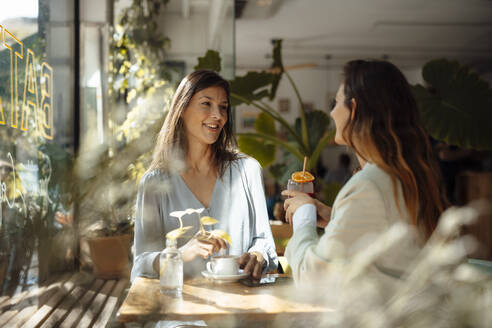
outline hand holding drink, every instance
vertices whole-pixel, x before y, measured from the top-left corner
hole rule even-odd
[[[307,157],[304,157],[303,171],[295,172],[291,175],[291,179],[288,179],[287,190],[292,191],[300,191],[309,194],[312,198],[314,195],[314,186],[313,182],[315,178],[312,174],[306,171]]]
[[[313,185],[314,178],[312,174],[306,171],[304,172],[296,172],[292,174],[291,179],[288,180],[287,190],[292,191],[300,191],[306,193],[312,197],[314,196],[314,183]]]
[[[315,178],[312,174],[306,171],[307,156],[304,159],[303,171],[295,172],[292,174],[291,179],[288,180],[287,191],[281,194],[286,195],[291,199],[287,199],[284,203],[284,208],[286,211],[286,221],[292,224],[292,218],[293,214],[297,208],[307,203],[314,203],[314,199],[312,198],[314,195],[314,186],[313,182]]]

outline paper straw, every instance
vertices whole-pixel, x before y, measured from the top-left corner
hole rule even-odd
[[[303,177],[305,177],[305,173],[307,161],[307,156],[304,157],[303,172]]]

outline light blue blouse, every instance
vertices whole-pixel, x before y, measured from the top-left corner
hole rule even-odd
[[[220,229],[225,230],[231,237],[232,243],[226,252],[231,255],[240,255],[246,252],[259,251],[267,262],[263,272],[276,269],[278,261],[274,243],[268,219],[262,176],[261,167],[255,159],[241,154],[243,157],[231,163],[222,177],[217,179],[209,207],[202,212],[200,216],[210,216],[220,221],[212,226],[206,226],[206,230]],[[196,209],[204,207],[188,187],[179,174],[171,175],[164,174],[158,170],[154,170],[145,174],[140,181],[136,207],[134,246],[134,260],[131,276],[132,282],[137,276],[156,277],[152,264],[155,258],[165,247],[165,234],[170,231],[179,227],[178,219],[168,214],[174,211],[181,211],[191,207]],[[182,218],[184,226],[193,226],[184,238],[178,239],[178,247],[184,246],[199,229],[199,220],[197,214],[189,214]],[[199,257],[183,266],[185,275],[195,275],[205,268],[206,261]]]

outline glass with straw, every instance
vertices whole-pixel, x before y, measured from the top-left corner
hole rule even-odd
[[[294,172],[288,182],[287,186],[287,190],[291,191],[295,190],[296,191],[300,191],[306,193],[312,197],[314,196],[314,184],[313,182],[315,178],[312,174],[306,171],[307,157],[304,157],[303,170],[304,171]]]

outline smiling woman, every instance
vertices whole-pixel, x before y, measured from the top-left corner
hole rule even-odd
[[[217,86],[213,86],[198,92],[193,96],[187,109],[183,114],[183,119],[187,135],[193,143],[197,142],[213,144],[218,138],[223,127],[227,121],[228,117],[228,107],[227,94],[223,88]]]
[[[131,280],[138,276],[156,277],[159,271],[159,254],[164,248],[165,234],[179,227],[177,221],[169,216],[170,212],[193,208],[204,208],[203,215],[216,218],[220,221],[206,228],[223,230],[230,235],[232,244],[216,236],[206,239],[198,238],[200,223],[195,215],[183,215],[182,225],[193,227],[190,235],[177,241],[183,258],[185,275],[194,275],[205,269],[205,259],[219,252],[240,256],[240,267],[255,279],[259,279],[262,273],[276,268],[278,261],[268,219],[261,174],[261,168],[257,161],[238,152],[232,130],[228,82],[212,71],[200,70],[190,74],[183,79],[176,91],[168,114],[159,135],[152,163],[140,182],[135,223],[135,257]],[[173,169],[176,159],[181,159],[185,164],[182,170]]]

